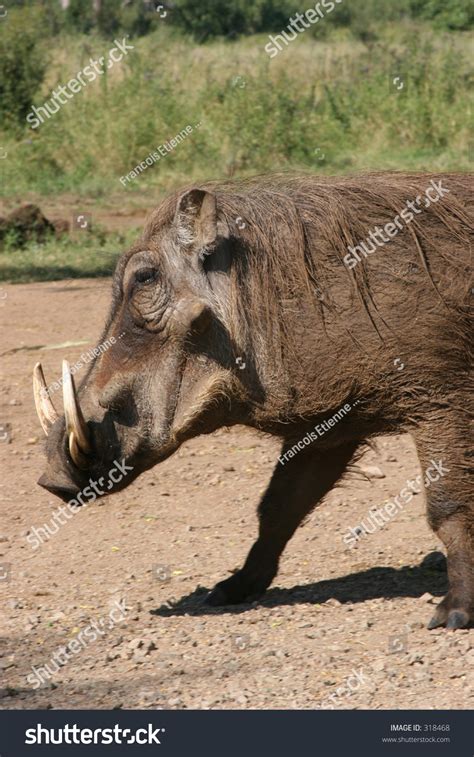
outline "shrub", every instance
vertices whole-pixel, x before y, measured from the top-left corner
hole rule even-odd
[[[70,0],[69,4],[66,10],[65,18],[67,27],[72,31],[74,31],[87,34],[92,30],[95,24],[95,17],[92,0]]]
[[[294,0],[202,0],[198,3],[193,0],[179,0],[174,7],[172,18],[174,23],[182,28],[200,41],[219,36],[233,37],[265,31],[278,31],[287,25],[290,16],[298,10],[298,3]]]
[[[445,0],[411,0],[412,11],[414,15],[434,22],[435,27],[454,30],[465,30],[472,29],[474,22],[474,5],[472,0],[450,0],[448,4]]]
[[[6,127],[12,127],[24,121],[36,94],[44,78],[47,66],[47,59],[42,37],[44,30],[44,18],[39,10],[29,8],[11,9],[8,15],[8,20],[4,22],[0,39],[0,119]]]

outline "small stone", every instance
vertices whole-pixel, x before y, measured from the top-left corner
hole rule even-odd
[[[424,659],[424,655],[423,655],[419,653],[411,653],[408,657],[408,664],[410,665],[414,665],[415,663],[419,663],[423,664]]]
[[[105,660],[106,662],[110,662],[118,658],[120,658],[120,654],[118,653],[114,653],[109,651],[109,652],[106,653]]]
[[[181,704],[182,702],[181,698],[177,697],[176,698],[172,698],[168,700],[168,705],[171,707],[177,706]]]
[[[385,473],[378,466],[374,465],[367,465],[363,466],[359,466],[360,470],[368,477],[371,479],[380,479],[385,478]]]
[[[420,599],[420,602],[428,603],[432,603],[436,600],[435,599],[432,594],[428,593],[430,592],[425,592],[424,594],[420,596],[419,601]]]
[[[326,606],[333,607],[337,607],[341,606],[341,602],[335,598],[330,598],[324,602],[325,607]]]
[[[64,619],[66,617],[64,612],[60,611],[57,611],[52,614],[48,619],[49,621],[54,622]]]

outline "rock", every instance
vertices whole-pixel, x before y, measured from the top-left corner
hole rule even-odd
[[[57,611],[50,615],[48,619],[51,622],[55,622],[63,619],[66,617],[64,612],[60,611]]]
[[[333,607],[337,607],[341,606],[341,602],[335,598],[330,598],[324,602],[324,606]]]
[[[127,645],[129,649],[135,650],[141,648],[144,644],[143,639],[139,638],[136,638],[129,641],[128,645]]]
[[[119,653],[114,653],[109,651],[106,653],[105,660],[106,662],[110,662],[121,657]]]
[[[58,237],[69,233],[70,229],[70,221],[63,219],[56,219],[51,221],[54,227],[55,235]]]
[[[408,663],[410,666],[416,664],[414,663],[418,663],[423,664],[425,655],[416,652],[414,653],[410,653],[408,657]]]
[[[367,476],[370,479],[380,479],[385,478],[385,473],[378,466],[374,465],[359,465],[359,468],[363,474]]]
[[[413,620],[415,621],[411,621],[406,624],[408,630],[412,631],[415,630],[423,630],[425,629],[425,625],[422,621],[418,620]]]
[[[45,217],[38,206],[30,203],[21,206],[13,211],[5,218],[0,220],[0,241],[1,243],[7,234],[13,234],[15,239],[16,246],[20,248],[25,246],[29,241],[43,241],[55,231],[53,224]]]
[[[432,594],[428,593],[430,592],[425,592],[424,594],[420,596],[419,600],[421,601],[419,602],[429,603],[433,603],[436,601]]]

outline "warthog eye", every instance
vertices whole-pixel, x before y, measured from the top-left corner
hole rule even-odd
[[[158,271],[153,268],[143,268],[135,272],[134,276],[136,284],[148,284],[152,283],[157,280],[158,276]]]

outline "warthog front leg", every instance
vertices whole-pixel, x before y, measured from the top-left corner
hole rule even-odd
[[[352,443],[327,451],[313,450],[309,448],[300,452],[283,464],[278,461],[268,487],[259,505],[259,536],[250,551],[242,569],[227,579],[218,583],[207,597],[207,603],[214,606],[240,603],[251,597],[261,595],[271,583],[278,570],[279,559],[286,544],[298,526],[314,507],[334,485],[344,472],[359,443]],[[291,443],[283,447],[281,459],[286,450],[291,447]]]
[[[428,520],[431,526],[446,547],[449,585],[448,593],[438,606],[428,626],[429,630],[444,624],[449,629],[464,628],[474,621],[474,492],[472,446],[469,442],[469,424],[467,416],[450,412],[425,425],[414,435],[422,467],[425,472],[435,460],[440,473],[436,481],[431,482],[426,491]]]

